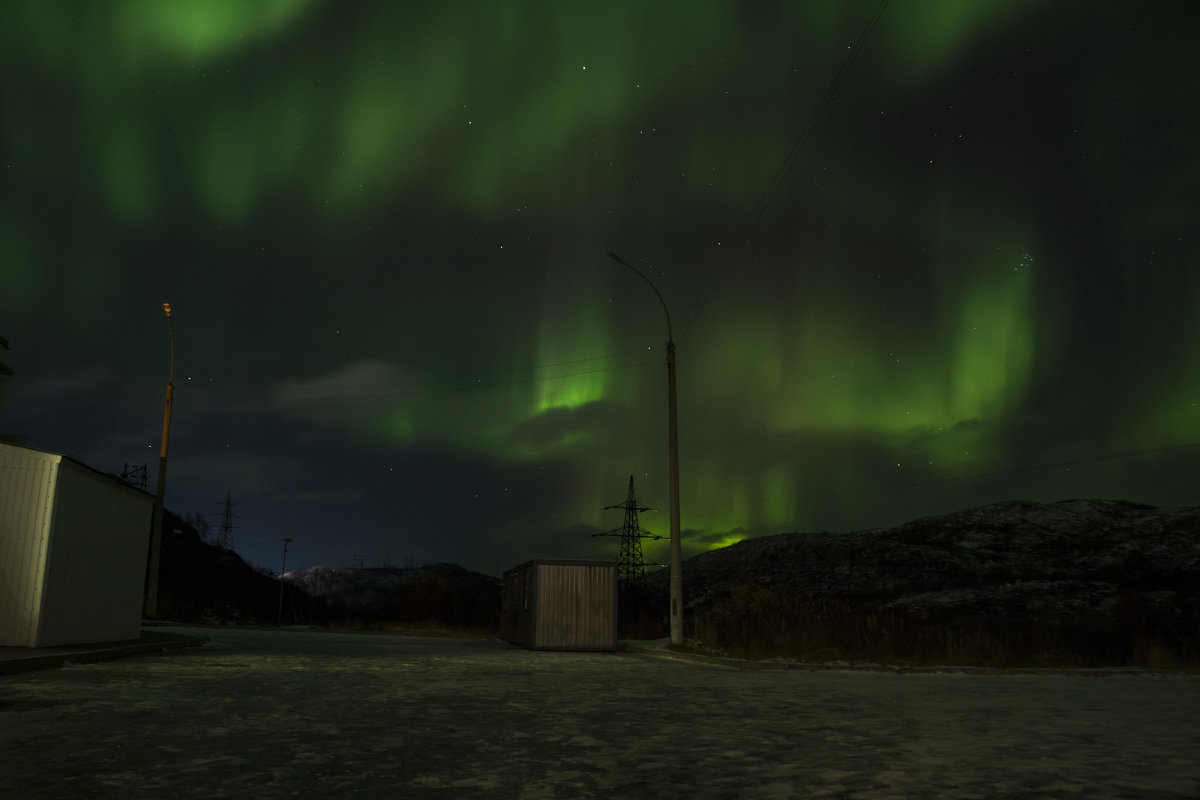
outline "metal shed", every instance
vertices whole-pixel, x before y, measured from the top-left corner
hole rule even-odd
[[[513,644],[540,650],[617,650],[617,571],[615,562],[567,560],[534,560],[505,571],[502,598],[501,638]]]
[[[39,647],[139,639],[148,542],[154,497],[64,456],[0,442],[0,645]]]

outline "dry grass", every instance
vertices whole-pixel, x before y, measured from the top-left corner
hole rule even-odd
[[[1137,667],[1159,670],[1200,670],[1200,598],[1179,596],[1173,604],[1155,604],[1135,595],[1125,596],[1114,611],[1079,616],[1053,623],[984,616],[921,620],[891,611],[853,605],[837,599],[799,601],[771,587],[745,583],[733,587],[727,600],[718,602],[710,612],[695,620],[695,636],[705,646],[739,659],[785,658],[811,662],[854,661],[895,664],[1006,667]]]

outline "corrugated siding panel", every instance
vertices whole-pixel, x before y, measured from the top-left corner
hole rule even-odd
[[[150,496],[120,485],[111,479],[76,463],[64,461],[60,468],[53,535],[50,541],[49,568],[43,596],[43,607],[37,645],[44,646],[127,640],[139,638],[148,539],[154,502]]]
[[[616,649],[615,619],[615,566],[608,564],[538,564],[536,568],[536,618],[535,647],[550,649]]]
[[[53,517],[55,485],[61,457],[0,444],[0,645],[36,646]]]
[[[502,610],[502,638],[510,643],[527,647],[534,647],[534,616],[533,593],[534,567],[523,565],[505,573],[504,606]]]

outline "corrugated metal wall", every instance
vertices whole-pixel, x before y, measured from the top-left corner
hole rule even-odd
[[[0,443],[0,645],[36,646],[52,520],[56,479],[61,456],[26,449]]]
[[[55,516],[52,532],[37,646],[130,640],[139,638],[148,541],[153,508],[152,497],[74,462],[64,460],[59,469]]]
[[[514,568],[505,573],[502,597],[502,621],[501,638],[513,644],[528,647],[534,646],[534,620],[535,616],[533,600],[535,569],[531,562]]]
[[[614,562],[584,561],[535,560],[506,571],[502,602],[502,638],[511,643],[535,649],[562,650],[613,650],[617,649],[616,591],[617,571]]]
[[[616,588],[616,570],[613,564],[583,563],[544,563],[536,565],[535,590],[536,605],[534,647],[549,649],[617,649],[615,608]]]
[[[153,497],[62,456],[0,443],[0,644],[34,647],[136,639],[140,635],[141,607]]]

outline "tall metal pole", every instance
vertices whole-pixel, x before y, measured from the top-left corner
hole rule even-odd
[[[282,561],[280,577],[280,592],[279,599],[278,620],[277,625],[281,626],[282,622],[282,614],[284,587],[284,575],[286,571],[286,558],[288,546],[295,539],[291,538],[284,538],[283,561]]]
[[[681,579],[681,547],[678,458],[677,408],[675,354],[674,340],[669,338],[667,348],[669,423],[669,479],[670,513],[670,632],[672,644],[679,645],[683,643],[682,598]]]
[[[156,497],[154,506],[144,595],[143,616],[153,619],[157,616],[157,595],[161,549],[161,545],[169,435],[173,396],[174,336],[170,303],[163,303],[163,308],[168,320],[170,339],[170,364],[165,403],[160,454],[160,463],[157,478]]]
[[[667,358],[668,385],[669,463],[670,543],[670,602],[669,611],[671,643],[679,646],[683,641],[682,597],[681,578],[681,547],[679,493],[677,413],[675,350],[669,312],[661,294],[647,276],[614,253],[608,252],[609,257],[630,269],[642,278],[653,290],[663,307],[668,327]]]

